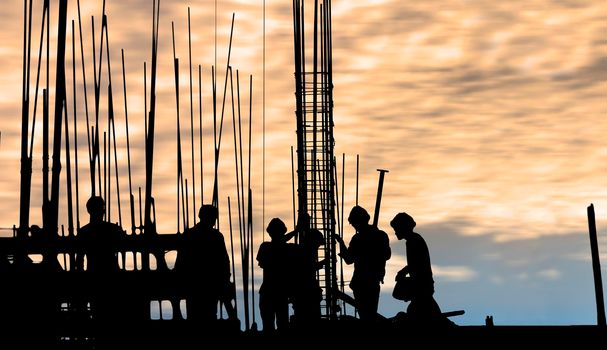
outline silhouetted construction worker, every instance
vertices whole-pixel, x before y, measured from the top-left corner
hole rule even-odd
[[[391,256],[391,251],[387,234],[369,223],[370,217],[366,210],[359,206],[354,206],[349,214],[348,221],[357,231],[353,236],[347,248],[343,239],[337,235],[332,236],[340,243],[340,255],[348,265],[354,263],[354,270],[350,285],[354,295],[361,321],[376,321],[380,289],[380,283],[383,283],[386,262]]]
[[[271,242],[264,242],[260,245],[257,256],[257,260],[260,266],[263,270],[263,281],[259,291],[259,303],[260,313],[262,320],[264,332],[270,332],[276,329],[283,330],[288,327],[288,308],[289,298],[292,293],[292,281],[297,274],[293,272],[294,252],[293,246],[287,243],[285,236],[287,229],[283,221],[277,218],[271,220],[266,229],[271,238]]]
[[[106,325],[111,321],[114,322],[123,319],[124,314],[119,295],[117,290],[118,286],[114,285],[116,273],[120,270],[118,259],[118,251],[122,242],[126,236],[125,232],[119,225],[104,221],[104,217],[106,210],[104,199],[98,196],[92,196],[85,205],[90,216],[90,222],[81,228],[78,232],[77,239],[79,243],[80,250],[76,258],[76,270],[86,270],[91,283],[88,287],[91,293],[90,303],[93,319]],[[100,331],[107,326],[101,326]]]
[[[230,262],[223,235],[219,230],[213,228],[218,218],[218,211],[215,206],[206,204],[201,206],[199,213],[200,222],[183,232],[183,239],[175,261],[175,270],[179,272],[184,280],[184,285],[186,289],[186,299],[187,319],[201,322],[206,325],[211,325],[217,322],[217,310],[219,301],[223,299],[230,287]],[[230,304],[226,307],[231,318],[236,317]]]
[[[289,240],[293,236],[298,235],[298,243],[295,258],[294,266],[296,270],[296,274],[294,284],[293,307],[295,318],[295,323],[299,326],[307,327],[312,326],[320,319],[320,303],[322,299],[322,293],[317,276],[317,271],[324,266],[325,260],[318,261],[318,251],[320,247],[325,244],[323,235],[320,231],[311,227],[310,218],[309,214],[303,213],[300,217],[295,231],[287,235]]]
[[[410,276],[410,303],[407,309],[407,316],[409,321],[414,325],[424,325],[444,320],[439,306],[433,297],[434,291],[434,283],[428,246],[422,236],[412,230],[417,225],[412,217],[406,213],[403,212],[396,215],[390,223],[395,232],[396,237],[400,240],[406,239],[406,248],[407,264],[398,274],[396,278],[397,280],[408,275]]]
[[[117,251],[122,240],[126,237],[126,233],[119,225],[104,221],[106,208],[104,199],[98,196],[92,196],[85,205],[90,216],[90,222],[81,228],[78,232],[78,239],[82,252],[76,255],[76,270],[84,270],[84,258],[86,255],[86,271],[96,273],[107,273],[114,272],[119,270],[118,255]]]

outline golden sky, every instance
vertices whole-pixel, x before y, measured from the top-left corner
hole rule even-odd
[[[417,230],[427,238],[435,267],[437,298],[443,309],[467,309],[467,315],[455,321],[479,325],[487,314],[495,314],[496,323],[590,323],[595,322],[587,232],[586,206],[595,203],[599,234],[607,222],[607,179],[607,98],[607,4],[603,1],[471,1],[333,0],[333,40],[336,155],[346,154],[346,210],[354,204],[355,155],[360,153],[360,203],[373,211],[379,167],[387,170],[380,225],[391,237],[394,256],[390,263],[381,308],[389,316],[403,307],[388,297],[394,273],[405,264],[404,244],[396,241],[388,224],[398,211],[408,211],[418,222]],[[217,47],[218,87],[223,88],[231,15],[236,13],[231,65],[240,72],[242,106],[248,105],[247,78],[253,74],[253,181],[256,239],[261,241],[264,218],[281,217],[292,227],[290,147],[296,144],[291,1],[266,0],[265,213],[262,219],[263,1],[240,1],[217,1]],[[197,65],[202,64],[205,202],[212,200],[212,142],[211,67],[214,63],[214,1],[161,0],[157,130],[154,187],[160,232],[176,232],[176,119],[170,21],[175,21],[177,55],[180,59],[181,124],[185,174],[191,184],[187,31],[187,7],[191,7],[195,97],[197,93]],[[123,225],[128,228],[126,157],[120,49],[125,49],[134,186],[144,186],[143,131],[143,61],[150,62],[151,0],[107,1],[119,153]],[[2,134],[0,157],[4,170],[0,175],[0,227],[10,227],[18,222],[23,2],[10,0],[11,6],[0,7],[0,130]],[[220,167],[221,210],[226,210],[227,197],[236,198],[231,113],[227,104]],[[87,223],[83,204],[89,194],[87,152],[79,52],[77,51],[81,223]],[[97,41],[101,20],[101,1],[81,0],[90,107],[92,99],[91,15],[95,16]],[[41,131],[36,133],[31,223],[40,223]],[[33,95],[42,0],[35,0],[31,91]],[[103,67],[101,120],[105,120],[107,107],[107,70]],[[71,27],[68,31],[68,104],[71,100]],[[76,0],[70,0],[69,18],[77,21]],[[51,26],[57,23],[57,1],[52,1]],[[222,217],[221,229],[227,235],[227,216]],[[504,296],[504,285],[512,289],[509,297]],[[197,134],[198,101],[194,103]],[[115,202],[111,219],[118,221]],[[54,76],[54,63],[51,59],[51,82]],[[346,238],[352,234],[346,223]]]

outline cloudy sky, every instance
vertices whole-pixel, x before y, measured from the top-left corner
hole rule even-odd
[[[372,212],[377,188],[377,168],[388,169],[379,225],[391,236],[392,253],[379,310],[389,317],[407,306],[389,297],[395,273],[405,264],[404,243],[396,241],[388,223],[397,212],[408,211],[418,222],[417,229],[429,242],[436,280],[436,298],[444,311],[464,309],[466,314],[453,320],[461,324],[482,324],[486,315],[493,315],[496,324],[591,324],[596,320],[585,207],[595,203],[601,251],[607,251],[604,235],[607,215],[607,117],[607,38],[607,5],[602,1],[583,0],[493,1],[334,0],[333,5],[333,39],[336,155],[346,154],[345,208],[354,205],[356,154],[360,155],[360,202]],[[187,8],[191,7],[194,96],[198,95],[197,65],[202,66],[204,201],[211,201],[213,174],[211,66],[215,64],[215,13],[217,9],[217,46],[218,84],[222,90],[232,14],[236,13],[231,65],[240,72],[242,105],[249,106],[248,79],[253,76],[252,182],[257,244],[264,238],[262,221],[279,216],[292,227],[290,147],[296,144],[291,1],[266,0],[265,153],[265,194],[263,190],[263,1],[207,1],[163,0],[161,5],[158,98],[154,194],[156,198],[159,232],[176,232],[176,109],[170,21],[175,23],[177,55],[180,59],[181,124],[184,171],[192,188],[187,27]],[[115,99],[123,226],[131,226],[127,208],[126,147],[120,50],[125,50],[134,188],[144,185],[143,131],[143,61],[150,62],[151,0],[107,1],[113,91]],[[10,227],[18,222],[23,2],[14,0],[14,6],[0,7],[0,129],[1,133],[0,158],[4,170],[0,175],[0,227]],[[221,228],[227,234],[227,197],[236,198],[231,107],[226,108],[220,165]],[[77,49],[80,191],[81,223],[86,223],[83,206],[90,192],[80,56]],[[97,46],[101,20],[101,1],[81,0],[90,115],[92,115],[92,62],[91,15],[95,16]],[[41,131],[36,128],[31,223],[40,223],[41,183]],[[34,0],[32,97],[34,89],[42,0]],[[102,128],[107,114],[107,68],[104,64],[101,99]],[[72,82],[71,24],[68,28],[68,85]],[[75,0],[70,1],[68,17],[76,20],[76,48],[79,40]],[[51,36],[51,82],[54,72],[55,29]],[[51,27],[57,24],[57,2],[52,1]],[[200,170],[196,164],[197,201],[200,205]],[[194,100],[195,129],[198,133],[198,99]],[[118,220],[115,194],[112,206],[112,221]],[[243,107],[243,124],[249,121],[248,109]],[[346,224],[346,240],[353,234]],[[74,100],[69,88],[68,105]],[[60,214],[66,223],[64,206]]]

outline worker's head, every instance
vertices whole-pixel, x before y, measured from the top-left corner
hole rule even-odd
[[[87,212],[89,213],[90,217],[90,221],[102,221],[106,211],[105,202],[103,198],[99,196],[92,196],[86,203]]]
[[[278,218],[273,218],[269,223],[266,229],[266,230],[272,239],[272,240],[276,240],[282,238],[280,237],[284,236],[287,231],[287,227],[286,226],[282,220]]]
[[[396,237],[400,240],[405,239],[412,233],[416,223],[412,217],[405,212],[401,212],[394,217],[390,223],[391,227],[394,229]]]
[[[213,205],[205,204],[201,206],[198,214],[201,224],[206,228],[212,228],[215,224],[218,218],[218,209]]]
[[[348,222],[357,230],[363,227],[369,223],[370,217],[367,211],[363,208],[357,205],[358,206],[354,206],[351,210],[348,218]]]
[[[43,237],[43,231],[41,227],[37,225],[32,225],[30,228],[30,233],[32,238],[39,238]]]

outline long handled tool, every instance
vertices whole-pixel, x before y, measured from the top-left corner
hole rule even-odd
[[[380,208],[383,190],[383,186],[385,174],[386,173],[390,171],[382,169],[376,169],[379,173],[379,178],[378,189],[375,208],[373,222],[373,226],[377,227],[378,223]]]

